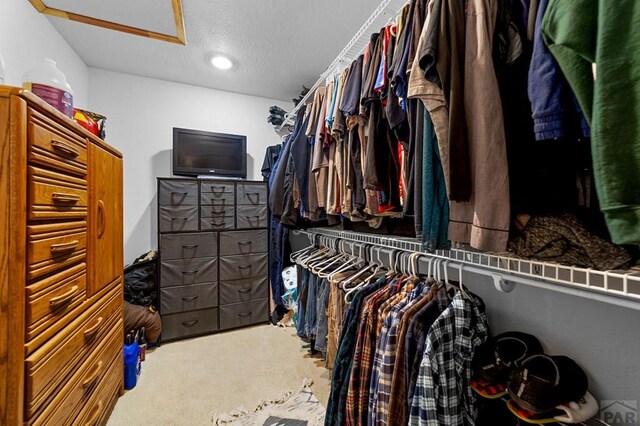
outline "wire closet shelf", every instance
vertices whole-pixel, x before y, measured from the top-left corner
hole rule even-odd
[[[524,259],[504,255],[473,251],[468,249],[454,248],[446,250],[438,250],[432,253],[424,251],[422,245],[414,239],[401,237],[385,236],[322,228],[313,228],[302,232],[306,233],[311,243],[315,242],[315,235],[322,235],[338,239],[398,250],[422,253],[425,257],[440,258],[463,265],[465,272],[492,275],[495,282],[499,280],[506,284],[507,292],[511,290],[510,285],[522,284],[612,304],[640,311],[640,271],[603,271]]]
[[[285,126],[292,124],[298,112],[320,86],[324,86],[328,77],[339,71],[360,55],[364,50],[369,40],[373,28],[377,29],[387,24],[408,2],[407,0],[383,0],[377,7],[355,34],[320,76],[308,92],[295,107],[293,110],[285,114],[284,120],[276,130],[281,131]]]

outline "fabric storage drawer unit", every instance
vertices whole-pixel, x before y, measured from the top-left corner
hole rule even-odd
[[[202,179],[158,178],[158,225],[160,253],[159,289],[160,311],[163,316],[163,341],[175,340],[268,321],[269,314],[267,185],[263,182]]]
[[[0,269],[2,277],[0,295],[0,425],[77,425],[82,414],[86,424],[104,424],[123,389],[123,324],[122,157],[119,152],[28,91],[0,85],[0,240]]]

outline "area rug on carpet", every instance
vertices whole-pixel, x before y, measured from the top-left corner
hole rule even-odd
[[[315,397],[310,387],[312,383],[309,379],[305,379],[300,390],[296,393],[289,391],[282,395],[279,399],[260,402],[253,412],[241,407],[225,414],[214,415],[213,424],[218,426],[323,426],[326,409]]]

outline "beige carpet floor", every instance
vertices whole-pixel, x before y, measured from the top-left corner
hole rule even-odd
[[[241,406],[253,411],[261,399],[279,398],[286,390],[297,391],[305,378],[313,380],[312,391],[325,407],[330,387],[330,377],[320,358],[309,355],[308,347],[296,336],[294,328],[280,328],[269,325],[261,325],[254,327],[165,344],[148,353],[138,385],[120,398],[108,422],[108,426],[157,425],[210,425],[215,412],[224,413]]]

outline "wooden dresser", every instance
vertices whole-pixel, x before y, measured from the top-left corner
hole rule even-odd
[[[160,253],[160,310],[163,316],[162,341],[173,340],[266,322],[269,321],[268,236],[267,185],[262,181],[231,181],[208,179],[158,178],[158,222]]]
[[[104,424],[123,388],[123,303],[122,286],[123,254],[122,219],[122,161],[120,153],[30,93],[17,88],[0,85],[0,425],[28,425]]]

